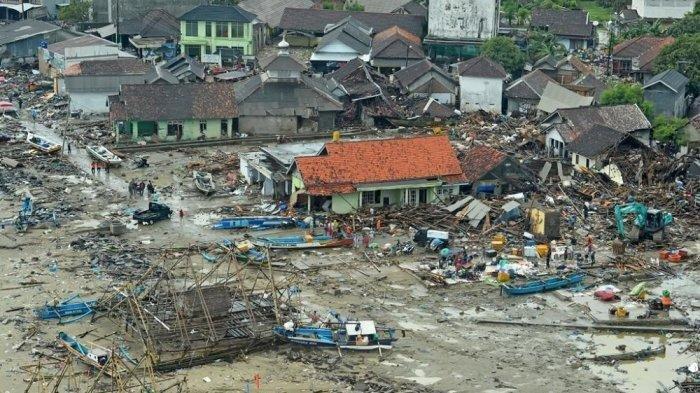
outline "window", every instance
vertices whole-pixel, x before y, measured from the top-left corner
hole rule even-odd
[[[196,45],[185,45],[185,52],[187,56],[195,58],[199,58],[201,53],[201,49],[200,46]]]
[[[418,193],[416,189],[409,189],[411,190],[407,190],[407,193],[406,204],[411,205],[417,205],[418,199]]]
[[[579,163],[579,157],[576,153],[575,158],[575,164],[578,165]]]
[[[437,187],[436,192],[437,196],[441,199],[448,197],[453,194],[452,193],[454,188],[453,186],[440,186],[442,187]]]
[[[236,22],[232,22],[231,27],[231,36],[234,37],[242,37],[244,36],[244,32],[245,24],[243,23]]]
[[[205,120],[201,120],[199,125],[200,131],[200,133],[205,133],[207,130],[207,122]]]
[[[205,22],[205,36],[207,37],[211,37],[212,35],[212,22]]]
[[[586,168],[590,168],[590,162],[588,158],[586,158]]]
[[[166,135],[169,136],[175,136],[182,135],[182,132],[183,126],[181,122],[169,122],[167,126],[167,131]]]
[[[362,205],[368,205],[377,204],[381,202],[381,192],[380,190],[376,190],[374,191],[363,191],[362,194]]]
[[[185,35],[193,37],[198,35],[198,22],[196,21],[186,21],[185,24]]]
[[[419,192],[419,203],[427,203],[427,189],[420,189]]]
[[[224,137],[228,136],[228,119],[221,119],[221,136]]]
[[[228,30],[228,23],[224,22],[217,22],[216,25],[216,37],[229,37]]]

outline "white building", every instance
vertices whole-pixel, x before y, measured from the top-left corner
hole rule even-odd
[[[458,64],[460,98],[460,110],[463,112],[472,112],[480,110],[500,114],[502,111],[502,103],[503,85],[504,81],[507,77],[507,73],[501,65],[483,55]]]
[[[696,0],[633,0],[630,8],[636,10],[639,16],[643,18],[664,19],[672,18],[673,19],[680,19],[687,13],[692,11]]]
[[[473,40],[482,41],[495,36],[498,31],[498,2],[494,0],[430,0],[429,5],[428,36],[438,38],[450,40]]]

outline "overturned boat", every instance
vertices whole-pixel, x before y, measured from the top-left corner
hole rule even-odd
[[[201,192],[206,195],[210,195],[216,192],[215,184],[211,173],[198,171],[193,171],[193,179],[195,187]]]
[[[86,148],[87,152],[94,158],[100,162],[104,163],[110,166],[118,166],[122,164],[122,159],[112,152],[103,146],[92,145],[88,145]]]
[[[506,284],[501,287],[504,292],[509,295],[523,295],[549,291],[560,289],[575,285],[582,282],[585,274],[576,273],[568,276],[560,277],[554,277],[543,280],[530,281],[520,285],[514,285]]]
[[[51,142],[44,138],[32,133],[27,133],[27,142],[31,147],[44,153],[50,154],[57,152],[61,150],[61,145]]]

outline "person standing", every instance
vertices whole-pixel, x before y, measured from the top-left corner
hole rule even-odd
[[[99,175],[101,172],[101,164],[96,162],[95,164],[97,173]]]
[[[178,215],[179,213],[180,224],[184,223],[183,222],[184,216],[184,212],[182,208],[179,209],[179,211]]]
[[[133,180],[129,182],[128,187],[129,199],[133,199],[134,193],[134,185]]]
[[[95,167],[95,162],[91,162],[91,171],[92,175],[95,175],[96,168]]]
[[[149,180],[147,187],[149,197],[155,193],[155,188],[151,181]]]
[[[71,145],[70,141],[68,141],[67,144],[67,150],[68,154],[72,154]]]
[[[142,180],[138,185],[138,189],[140,197],[141,196],[143,196],[145,188],[145,184]]]

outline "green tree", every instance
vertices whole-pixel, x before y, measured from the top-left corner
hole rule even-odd
[[[516,18],[518,25],[524,25],[530,17],[531,13],[528,9],[524,7],[520,7],[517,12],[516,14]]]
[[[482,44],[481,54],[501,64],[507,72],[515,76],[520,74],[524,65],[525,57],[521,50],[518,48],[510,38],[502,36],[498,36],[489,39]]]
[[[563,57],[567,52],[566,48],[556,40],[556,38],[550,33],[538,30],[529,32],[528,37],[527,53],[530,61],[533,62],[547,55],[553,55],[557,57]]]
[[[90,9],[92,5],[90,1],[82,0],[71,0],[68,5],[60,8],[58,16],[60,20],[68,22],[76,22],[87,21],[89,18]]]
[[[659,20],[657,20],[651,24],[643,22],[637,23],[629,27],[621,34],[624,39],[629,39],[641,36],[657,36],[655,37],[663,36],[662,28]]]
[[[347,11],[364,11],[364,6],[360,4],[355,1],[346,1],[344,8]]]
[[[687,119],[658,115],[653,122],[653,135],[654,139],[662,141],[679,140],[681,136],[678,131],[688,123]]]
[[[676,39],[674,43],[663,48],[660,54],[655,61],[654,70],[655,74],[670,69],[676,69],[690,79],[690,90],[695,93],[700,92],[700,32],[693,35],[682,36]]]
[[[676,21],[667,29],[667,34],[678,38],[684,35],[688,35],[695,34],[700,32],[700,13],[687,13],[683,18]]]
[[[646,117],[650,120],[654,119],[653,110],[653,106],[651,102],[644,100],[642,84],[634,83],[618,83],[602,93],[600,100],[601,105],[606,106],[628,104],[636,104],[642,111]]]

